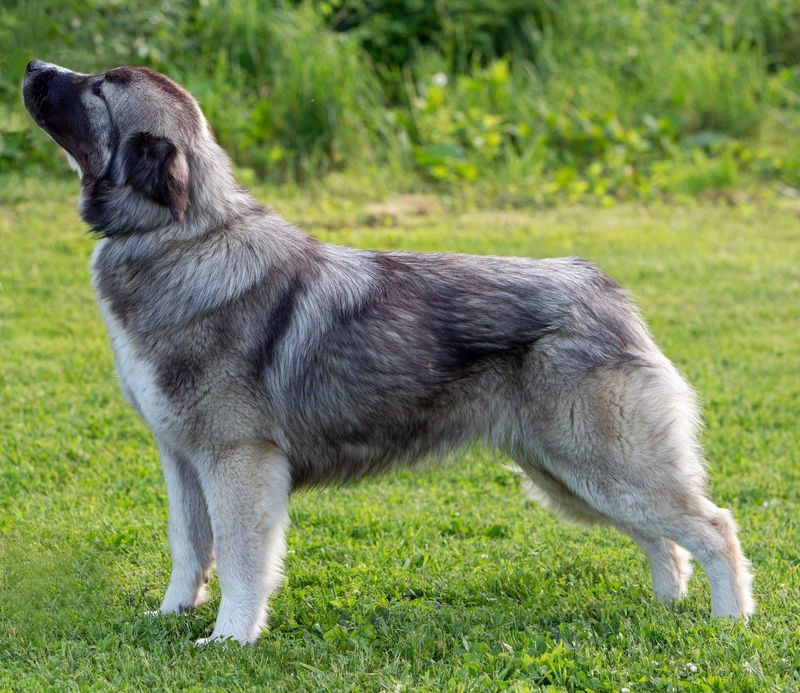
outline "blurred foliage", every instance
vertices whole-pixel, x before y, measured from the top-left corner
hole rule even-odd
[[[423,0],[345,0],[341,2],[322,0],[317,4],[328,25],[335,30],[354,34],[375,63],[388,68],[406,67],[413,64],[420,50],[429,48],[446,57],[451,74],[468,70],[476,58],[485,62],[495,57],[515,53],[533,59],[537,42],[536,37],[552,20],[558,4],[555,0],[505,0],[499,3],[494,0],[453,0],[434,2]]]
[[[738,186],[761,180],[800,186],[800,4],[793,0],[622,0],[613,4],[597,0],[509,0],[500,4],[489,0],[317,0],[309,3],[272,0],[164,0],[152,3],[129,3],[118,0],[16,0],[1,7],[0,13],[0,144],[0,171],[53,166],[53,145],[31,125],[19,102],[19,80],[28,59],[35,56],[81,70],[99,71],[121,63],[145,64],[173,76],[197,96],[218,136],[245,174],[275,181],[313,179],[333,170],[383,167],[407,184],[450,187],[468,184],[517,191],[510,196],[523,203],[589,197],[605,204],[622,197]]]

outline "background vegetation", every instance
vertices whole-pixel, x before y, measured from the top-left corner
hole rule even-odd
[[[800,518],[800,383],[800,220],[797,207],[635,205],[562,207],[537,211],[435,209],[400,215],[394,227],[372,226],[362,200],[348,196],[352,177],[321,194],[257,188],[256,194],[324,240],[360,246],[532,256],[580,255],[592,258],[633,292],[663,349],[699,389],[708,426],[704,439],[715,501],[735,512],[744,549],[753,563],[758,610],[748,625],[709,617],[709,591],[701,568],[691,580],[689,599],[669,610],[652,600],[646,559],[630,540],[613,530],[587,531],[564,524],[527,499],[495,453],[479,446],[442,469],[398,473],[370,483],[300,494],[291,501],[287,584],[272,602],[271,625],[259,646],[195,648],[191,639],[209,634],[219,605],[219,584],[212,582],[213,600],[195,613],[153,620],[143,612],[157,608],[169,577],[165,490],[153,438],[122,398],[113,371],[111,351],[85,269],[93,242],[73,208],[77,183],[29,180],[0,190],[0,241],[4,255],[0,301],[0,673],[0,690],[389,691],[681,691],[755,693],[799,690]]]
[[[19,103],[19,80],[28,59],[35,56],[82,70],[102,70],[121,63],[145,64],[166,72],[185,84],[199,99],[219,137],[242,169],[245,180],[308,181],[334,170],[376,170],[396,188],[477,189],[499,203],[538,204],[560,199],[587,199],[610,205],[618,198],[664,196],[737,189],[759,182],[780,190],[800,186],[800,4],[793,0],[504,0],[320,0],[298,3],[270,0],[167,0],[133,4],[122,0],[19,0],[3,3],[0,18],[0,172],[53,165],[52,145],[31,126]]]

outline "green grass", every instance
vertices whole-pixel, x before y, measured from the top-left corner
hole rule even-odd
[[[0,184],[0,412],[0,690],[106,689],[286,690],[620,690],[772,691],[800,689],[800,555],[800,426],[800,219],[797,208],[738,206],[563,208],[537,213],[462,209],[458,201],[418,204],[421,214],[377,215],[365,207],[371,196],[360,181],[341,181],[326,195],[261,189],[258,195],[325,240],[364,246],[537,256],[576,254],[589,257],[631,289],[663,349],[699,389],[705,408],[713,497],[736,512],[744,549],[753,562],[758,610],[749,625],[709,619],[709,592],[701,570],[691,581],[690,597],[671,611],[652,601],[644,556],[627,539],[610,530],[586,531],[559,523],[526,498],[494,453],[478,447],[444,468],[397,474],[365,485],[301,494],[292,502],[287,584],[273,601],[270,627],[257,647],[215,646],[199,650],[190,641],[211,631],[220,592],[196,613],[153,620],[141,614],[157,607],[169,576],[165,493],[154,443],[118,392],[107,338],[89,286],[87,263],[92,244],[73,207],[77,184],[19,179]],[[367,226],[376,217],[388,225]]]

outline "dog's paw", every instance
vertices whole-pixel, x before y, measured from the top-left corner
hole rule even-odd
[[[166,608],[163,606],[156,610],[147,610],[141,613],[143,616],[154,619],[162,616],[180,614],[193,610],[195,606],[178,605],[178,606]]]
[[[210,643],[226,645],[234,643],[241,646],[253,644],[254,641],[240,640],[232,635],[214,634],[212,632],[212,635],[208,637],[195,639],[194,644],[198,647],[204,647]]]
[[[203,647],[212,642],[214,642],[214,639],[210,637],[207,637],[203,638],[199,638],[194,641],[194,645],[198,647]]]
[[[183,613],[194,609],[209,601],[209,595],[204,586],[196,595],[189,597],[179,595],[172,588],[168,589],[163,601],[157,613],[162,615]]]

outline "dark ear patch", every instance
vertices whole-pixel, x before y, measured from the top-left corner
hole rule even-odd
[[[144,132],[139,132],[129,137],[123,148],[122,156],[125,172],[125,183],[152,200],[169,208],[175,221],[179,221],[183,218],[188,202],[188,167],[185,157],[170,140]]]

